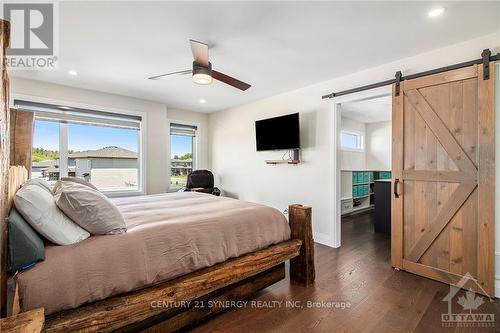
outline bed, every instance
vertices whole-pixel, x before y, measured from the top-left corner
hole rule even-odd
[[[51,245],[46,246],[46,259],[34,267],[18,274],[19,297],[22,312],[44,306],[47,315],[64,310],[76,308],[85,304],[166,281],[290,239],[290,229],[284,216],[277,210],[261,205],[194,192],[185,192],[117,199],[115,203],[124,215],[128,230],[125,234],[117,235],[93,236],[77,244],[65,246]]]
[[[176,330],[205,318],[224,309],[201,310],[190,307],[178,307],[179,302],[214,299],[241,299],[284,278],[285,274],[284,261],[291,259],[290,272],[291,281],[307,286],[314,281],[314,270],[310,208],[297,205],[290,206],[290,224],[278,210],[267,206],[199,193],[189,192],[114,199],[115,203],[124,215],[128,230],[124,235],[93,236],[77,244],[65,246],[47,245],[46,259],[30,269],[22,272],[15,277],[17,284],[16,304],[22,312],[43,308],[46,316],[44,331],[111,331],[119,329],[133,331],[159,325],[162,331]],[[13,193],[22,182],[22,178],[10,182]]]

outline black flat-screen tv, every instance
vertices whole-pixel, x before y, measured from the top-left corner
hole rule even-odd
[[[278,117],[260,120],[255,122],[256,140],[257,151],[275,150],[298,149],[300,148],[300,140],[299,113],[295,113]]]

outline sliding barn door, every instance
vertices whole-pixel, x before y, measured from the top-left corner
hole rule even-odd
[[[494,67],[492,62],[489,79],[483,79],[483,65],[477,65],[401,82],[399,97],[393,90],[393,163],[392,236],[392,263],[394,267],[447,283],[456,284],[461,280],[466,282],[465,287],[487,295],[493,295],[494,285],[494,135],[495,118],[494,111]]]

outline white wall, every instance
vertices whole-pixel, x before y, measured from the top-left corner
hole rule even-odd
[[[497,53],[500,46],[500,32],[483,37],[393,62],[275,96],[211,114],[210,118],[209,145],[211,149],[210,161],[212,169],[221,176],[221,186],[233,196],[241,199],[264,203],[282,210],[289,204],[298,202],[313,206],[313,222],[316,241],[328,244],[334,243],[330,227],[333,219],[332,212],[332,201],[329,195],[333,182],[330,167],[333,159],[331,145],[331,105],[329,101],[320,99],[322,95],[391,78],[397,70],[402,70],[404,74],[409,74],[479,58],[482,50],[488,48]],[[283,165],[269,166],[264,163],[265,159],[280,158],[280,152],[255,152],[254,120],[300,111],[302,150],[302,163],[297,166],[289,166]]]
[[[299,96],[295,96],[291,99],[283,98],[274,98],[257,102],[231,110],[211,114],[210,121],[209,139],[211,150],[211,168],[219,176],[220,184],[226,195],[244,200],[263,203],[274,207],[282,211],[294,202],[314,206],[316,238],[322,232],[327,238],[327,223],[323,219],[328,216],[329,199],[326,191],[329,180],[329,132],[330,114],[323,111],[316,101],[321,98],[317,95],[298,92]],[[255,140],[255,120],[290,113],[300,111],[301,141],[302,148],[299,165],[267,165],[264,160],[281,158],[283,151],[257,152]]]
[[[391,171],[392,153],[392,122],[390,121],[383,122],[367,123],[365,127],[366,131],[365,141],[366,145],[366,169],[369,170]]]
[[[341,130],[355,133],[360,134],[365,138],[365,151],[359,151],[341,150],[341,170],[366,170],[366,148],[367,144],[366,139],[366,126],[364,123],[353,120],[345,117],[341,117]]]
[[[199,123],[201,132],[205,133],[201,140],[202,157],[201,161],[203,166],[206,166],[208,157],[207,138],[208,115],[180,110],[167,110],[167,106],[161,103],[154,102],[116,95],[44,82],[11,77],[11,95],[20,94],[67,102],[121,110],[138,111],[146,114],[145,131],[143,138],[145,142],[146,170],[146,190],[148,194],[162,193],[168,190],[170,172],[169,163],[169,137],[168,120],[170,116],[177,120],[195,121]]]

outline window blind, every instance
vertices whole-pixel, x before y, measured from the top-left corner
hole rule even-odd
[[[92,124],[104,126],[123,128],[140,130],[142,116],[115,113],[78,108],[59,105],[42,103],[19,100],[14,100],[14,106],[16,109],[34,112],[36,118],[50,121],[65,122],[88,124]]]
[[[196,135],[197,128],[196,126],[180,124],[171,123],[170,126],[170,135],[175,135],[188,136],[195,137]]]

